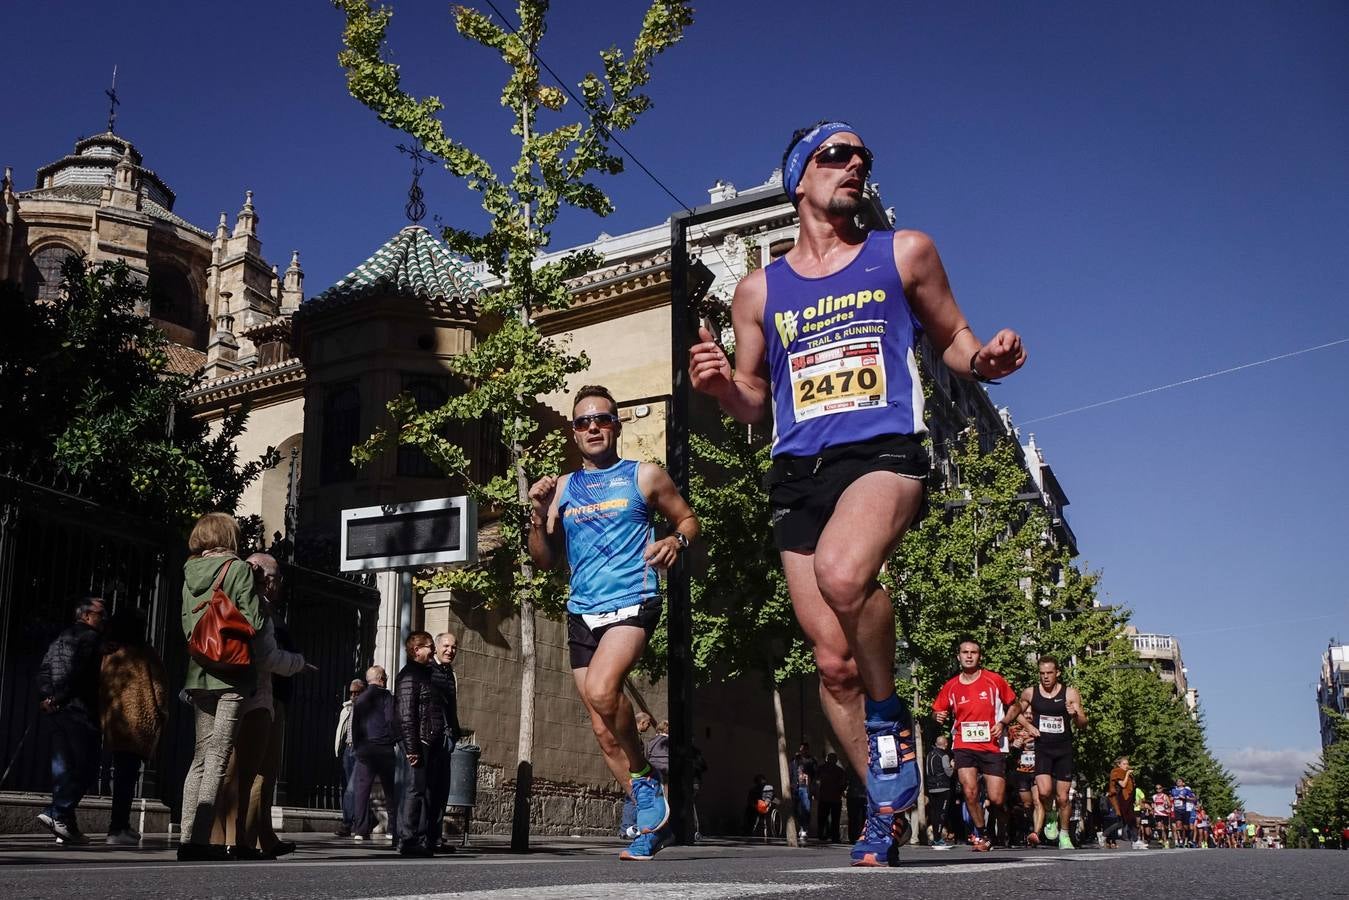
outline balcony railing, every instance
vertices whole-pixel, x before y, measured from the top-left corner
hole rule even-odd
[[[1165,635],[1149,634],[1139,634],[1132,637],[1133,643],[1136,650],[1141,652],[1146,650],[1157,651],[1175,651],[1176,643],[1173,637]]]

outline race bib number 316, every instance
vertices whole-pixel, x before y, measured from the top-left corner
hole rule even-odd
[[[989,743],[992,739],[990,722],[962,722],[961,727],[961,740],[966,743]]]
[[[886,403],[886,374],[880,341],[873,337],[835,342],[823,348],[792,354],[789,361],[793,391],[794,419],[798,422],[817,417],[860,409],[882,406]]]

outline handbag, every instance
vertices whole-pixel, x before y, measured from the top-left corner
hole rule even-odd
[[[221,585],[234,559],[222,567],[213,584],[209,598],[200,602],[192,610],[193,614],[205,609],[193,628],[188,644],[189,655],[205,669],[220,674],[241,674],[251,666],[251,641],[256,632]]]

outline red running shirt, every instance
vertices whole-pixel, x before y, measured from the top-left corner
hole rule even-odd
[[[1017,695],[1001,675],[981,668],[977,678],[970,684],[963,683],[959,674],[948,681],[939,692],[932,705],[934,712],[947,711],[953,714],[953,748],[995,753],[1004,752],[1006,747],[1005,738],[1000,742],[992,739],[992,725],[1003,717]]]

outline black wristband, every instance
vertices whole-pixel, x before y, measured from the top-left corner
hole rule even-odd
[[[997,385],[1002,383],[984,376],[977,370],[976,362],[979,351],[976,350],[970,359],[969,368],[971,378],[978,383]]]

